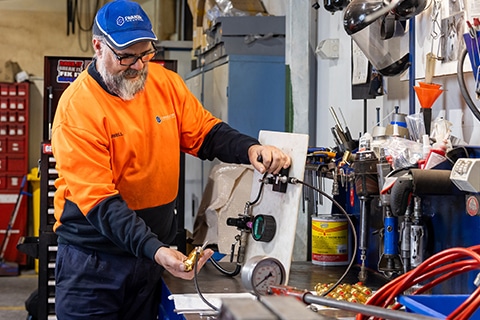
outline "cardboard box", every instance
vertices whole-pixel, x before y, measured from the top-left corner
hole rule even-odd
[[[193,49],[204,49],[208,46],[207,39],[205,32],[213,26],[213,23],[216,18],[224,16],[252,15],[268,15],[268,14],[261,0],[188,0],[188,4],[193,17],[193,31],[192,33]]]
[[[11,83],[15,83],[15,75],[21,71],[22,71],[18,63],[10,60],[9,60],[5,62],[3,66],[1,64],[0,67],[0,82]]]
[[[194,50],[200,48],[202,44],[203,27],[195,27],[194,25],[193,29],[192,40],[192,46]]]
[[[230,0],[231,4],[232,4],[233,8],[238,9],[236,10],[247,12],[253,15],[259,14],[267,14],[267,12],[261,0]]]
[[[205,0],[203,21],[202,25],[204,30],[208,30],[212,26],[214,21],[219,17],[232,16],[243,16],[268,15],[268,14],[261,0]]]

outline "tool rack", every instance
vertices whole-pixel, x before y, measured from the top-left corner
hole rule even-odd
[[[23,178],[27,175],[28,169],[28,133],[29,103],[29,82],[15,83],[2,83],[0,85],[0,245],[7,233],[10,218],[17,199]],[[24,266],[27,262],[27,255],[16,250],[15,246],[21,237],[26,236],[27,226],[27,200],[25,196],[21,201],[19,209],[14,222],[9,231],[10,235],[5,251],[4,258],[7,261],[14,262]]]

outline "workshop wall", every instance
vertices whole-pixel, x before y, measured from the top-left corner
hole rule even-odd
[[[363,113],[365,105],[363,100],[352,100],[351,89],[351,37],[347,35],[343,27],[343,11],[332,14],[320,6],[318,10],[318,42],[327,39],[339,39],[339,59],[318,59],[317,121],[317,144],[324,146],[334,146],[333,138],[330,128],[334,126],[334,122],[329,112],[330,106],[341,109],[345,117],[352,135],[356,138],[364,131],[364,124]],[[432,82],[441,84],[444,91],[432,106],[432,118],[443,116],[453,123],[452,134],[468,143],[475,145],[480,145],[480,123],[473,115],[461,95],[456,76],[456,68],[452,72],[435,76]],[[367,116],[366,123],[368,132],[375,126],[376,118],[376,107],[380,107],[381,119],[385,118],[383,125],[388,124],[390,120],[388,116],[396,105],[400,107],[399,112],[409,114],[409,92],[408,69],[406,75],[384,78],[385,90],[385,95],[366,101]],[[416,54],[423,55],[427,35],[431,27],[431,7],[416,17],[416,34],[418,46]],[[471,71],[465,77],[470,88],[475,87]],[[415,96],[415,112],[419,112],[421,106]],[[417,72],[416,83],[424,80],[422,76],[422,72]],[[423,64],[417,64],[415,68],[425,68]],[[421,61],[423,57],[416,57]]]
[[[79,1],[79,17],[73,22],[67,22],[67,1],[56,1],[40,2],[36,0],[18,0],[16,1],[0,1],[0,31],[2,35],[2,41],[0,45],[0,66],[4,61],[11,60],[18,62],[22,68],[30,74],[39,77],[43,77],[43,57],[48,55],[57,56],[84,56],[89,57],[94,54],[91,45],[91,31],[82,31],[82,29],[90,29],[91,22],[95,14],[95,7],[93,3],[89,8],[84,1]],[[175,0],[146,0],[138,1],[149,15],[159,38],[163,40],[169,40],[175,33],[175,9]],[[100,6],[108,1],[99,1]]]
[[[351,52],[352,38],[346,34],[343,25],[343,12],[337,12],[333,14],[321,7],[317,10],[318,14],[317,25],[318,43],[326,39],[339,39],[338,59],[323,59],[317,56],[317,88],[316,95],[317,101],[316,136],[317,146],[335,146],[331,129],[335,124],[329,110],[331,106],[336,110],[341,109],[353,137],[358,138],[364,131],[364,119],[368,133],[376,124],[376,108],[380,107],[380,118],[384,119],[382,124],[387,125],[391,119],[388,115],[394,110],[395,106],[400,106],[399,112],[409,114],[409,80],[405,75],[394,77],[384,78],[385,90],[385,95],[372,99],[366,100],[366,104],[361,100],[352,100],[351,87],[351,73],[352,67]],[[432,106],[432,120],[439,116],[443,116],[453,124],[452,134],[470,144],[476,146],[480,145],[480,122],[473,115],[461,95],[455,71],[453,74],[434,75],[433,83],[441,84],[444,91]],[[426,41],[425,36],[426,30],[430,30],[430,10],[425,10],[416,20],[417,42]],[[478,103],[473,92],[475,85],[472,73],[468,72],[465,77],[468,86],[472,91],[474,101]],[[331,203],[327,201],[323,205],[321,209],[323,213],[329,213],[332,209]],[[415,113],[419,112],[421,106],[415,96]],[[331,180],[326,180],[325,190],[332,190]],[[363,116],[365,107],[368,112],[365,120]],[[417,77],[416,82],[423,81],[423,77]],[[415,68],[425,68],[421,64]],[[419,48],[427,46],[423,43]]]
[[[67,37],[67,26],[65,12],[51,12],[5,11],[0,8],[0,15],[3,17],[0,21],[0,31],[2,35],[2,40],[0,43],[0,62],[11,60],[18,62],[21,68],[30,74],[37,76],[43,76],[43,57],[47,55],[83,55],[90,56],[94,53],[90,48],[90,42],[86,43],[84,36],[83,47],[89,50],[82,50],[79,43],[82,39],[78,36],[82,34],[76,30],[76,34]]]
[[[40,156],[40,144],[43,116],[43,86],[44,56],[85,56],[90,57],[93,53],[90,48],[86,53],[80,46],[80,32],[77,31],[75,35],[67,36],[66,12],[52,11],[47,12],[33,11],[6,10],[0,1],[0,31],[2,38],[0,45],[0,66],[3,66],[5,62],[10,60],[18,63],[21,69],[29,74],[34,83],[30,88],[30,111],[29,168],[35,167]],[[88,47],[84,36],[83,41],[83,47]]]
[[[18,63],[21,69],[28,73],[33,84],[30,88],[30,95],[29,168],[36,167],[40,154],[40,144],[43,116],[43,88],[44,56],[69,56],[90,57],[94,54],[91,45],[91,32],[80,29],[89,29],[95,13],[94,2],[79,1],[79,17],[81,25],[76,21],[68,24],[67,15],[67,1],[59,1],[16,0],[17,1],[0,1],[0,33],[3,39],[0,43],[0,68],[3,68],[6,61],[13,61]],[[138,1],[149,15],[160,39],[169,39],[175,35],[175,17],[174,0],[146,0]],[[108,1],[99,1],[100,6]],[[90,3],[92,7],[86,7]]]

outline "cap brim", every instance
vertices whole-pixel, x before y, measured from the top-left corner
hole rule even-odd
[[[102,30],[95,18],[95,22],[93,28],[93,34],[98,35],[104,36],[110,46],[117,50],[122,50],[137,43],[144,41],[156,41],[157,37],[153,31],[141,30],[131,30],[119,32],[115,33],[107,34]]]
[[[137,43],[145,41],[155,41],[158,39],[153,32],[149,32],[144,30],[134,30],[132,31],[124,32],[120,33],[116,33],[110,34],[105,36],[110,45],[114,48],[118,50],[122,50]]]

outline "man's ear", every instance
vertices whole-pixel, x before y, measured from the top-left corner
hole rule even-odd
[[[97,56],[101,56],[102,52],[102,42],[100,40],[96,39],[92,39],[92,42],[93,48]]]

